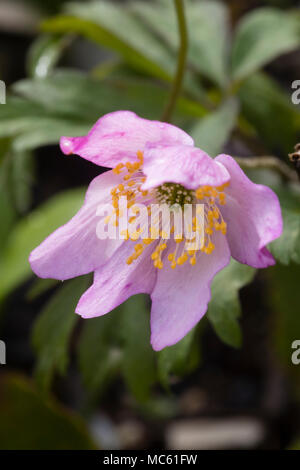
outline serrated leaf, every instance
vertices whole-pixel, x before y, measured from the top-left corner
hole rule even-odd
[[[81,188],[74,190],[68,190],[53,197],[20,221],[11,232],[10,236],[4,248],[3,253],[0,259],[0,275],[1,279],[0,290],[0,300],[16,286],[30,276],[32,272],[28,260],[30,252],[37,246],[52,232],[57,228],[67,222],[77,211],[83,203],[84,192]]]
[[[157,119],[161,112],[163,103],[168,95],[167,90],[146,80],[117,79],[101,81],[95,78],[91,78],[80,72],[60,70],[43,79],[23,80],[14,84],[14,91],[22,97],[10,97],[5,106],[0,107],[0,137],[13,136],[13,147],[18,150],[30,149],[46,144],[57,143],[62,135],[76,136],[86,134],[95,122],[104,114],[121,109],[131,110],[143,117],[151,119]],[[200,117],[206,114],[206,110],[202,106],[187,99],[180,99],[174,114],[174,123],[182,127],[187,127],[194,117]]]
[[[243,17],[237,28],[236,34],[234,39],[232,55],[232,75],[235,80],[241,80],[261,68],[266,64],[280,55],[300,47],[300,41],[299,20],[298,15],[275,8],[259,8]]]
[[[234,347],[240,347],[242,339],[240,328],[238,321],[241,311],[238,293],[240,289],[250,282],[253,278],[256,270],[246,265],[241,264],[232,259],[229,265],[217,274],[212,283],[211,291],[212,293],[211,300],[209,304],[207,316],[221,340],[227,344]]]
[[[53,400],[45,397],[38,393],[31,382],[21,376],[17,375],[2,374],[0,382],[1,393],[0,408],[0,449],[6,450],[95,450],[96,446],[89,434],[85,424],[81,417],[74,412],[71,413]]]
[[[75,3],[66,4],[65,9],[66,15],[51,18],[43,23],[43,30],[48,32],[63,33],[67,32],[80,34],[97,43],[105,47],[113,50],[122,55],[125,60],[133,66],[150,74],[160,78],[167,79],[173,74],[175,62],[172,56],[159,40],[146,29],[130,12],[124,5],[120,5],[105,1],[91,1],[84,4]]]
[[[195,141],[195,145],[199,147],[213,157],[220,153],[222,149],[228,140],[233,129],[236,123],[238,111],[238,105],[235,99],[230,99],[222,105],[219,109],[206,116],[200,120],[190,129],[190,133]]]
[[[78,317],[75,313],[76,306],[80,297],[88,287],[89,283],[89,278],[85,276],[68,281],[54,293],[46,305],[40,313],[34,325],[32,335],[32,343],[37,356],[35,368],[35,377],[40,388],[46,390],[50,387],[53,376],[56,371],[62,375],[65,374],[68,363],[68,349],[70,337]]]
[[[128,387],[131,392],[139,402],[146,402],[150,396],[151,388],[156,379],[155,354],[150,345],[150,331],[149,312],[146,303],[146,299],[144,295],[139,295],[130,298],[123,306],[122,327],[124,346],[124,353],[122,363],[122,369],[123,375]]]

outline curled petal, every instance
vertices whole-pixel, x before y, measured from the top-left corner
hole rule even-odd
[[[229,263],[230,259],[230,253],[226,238],[218,232],[214,234],[215,250],[209,255],[202,253],[197,253],[197,262],[195,266],[191,266],[187,261],[184,265],[172,269],[166,264],[162,270],[158,272],[156,285],[151,295],[152,300],[151,321],[151,343],[154,350],[160,350],[167,346],[171,346],[183,338],[199,321],[207,311],[207,307],[211,297],[211,292],[210,288],[211,282],[215,275]]]
[[[224,166],[210,157],[203,151],[194,147],[183,145],[149,145],[145,148],[143,171],[146,175],[147,179],[143,186],[144,190],[156,187],[166,182],[178,183],[189,189],[197,189],[200,185],[220,186],[230,180],[230,175]]]
[[[99,205],[110,201],[110,189],[118,183],[121,178],[109,171],[93,179],[87,192],[84,204],[75,216],[66,224],[59,228],[41,243],[38,247],[34,249],[30,255],[29,261],[34,272],[41,278],[51,278],[64,280],[88,273],[93,271],[110,257],[124,240],[113,240],[109,239],[101,240],[97,237],[96,228],[100,218],[97,214],[97,209]]]
[[[133,295],[141,293],[151,293],[155,284],[157,273],[151,261],[150,254],[153,248],[147,247],[141,256],[130,265],[126,263],[127,258],[131,255],[134,250],[134,242],[128,240],[122,245],[110,260],[96,271],[93,284],[83,295],[79,301],[75,312],[85,318],[101,316],[109,312]]]
[[[280,236],[282,232],[282,218],[280,206],[277,196],[271,189],[263,185],[253,183],[245,174],[233,158],[227,155],[220,155],[215,159],[225,166],[231,175],[230,186],[226,188],[227,200],[226,206],[222,206],[221,212],[227,224],[228,230],[227,235],[232,256],[239,262],[258,268],[263,268],[275,264],[275,260],[267,249],[266,245]]]
[[[98,165],[111,168],[120,163],[136,161],[136,157],[137,151],[143,151],[147,143],[158,143],[163,142],[167,144],[177,144],[193,145],[193,139],[183,131],[175,126],[157,121],[153,121],[141,118],[131,111],[118,111],[107,114],[99,119],[87,135],[82,137],[62,137],[60,143],[62,151],[66,154],[76,154]]]

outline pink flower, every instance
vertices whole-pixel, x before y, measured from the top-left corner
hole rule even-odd
[[[95,178],[89,186],[84,204],[77,214],[65,225],[59,228],[31,253],[30,260],[33,271],[40,277],[64,280],[94,271],[94,284],[82,295],[75,312],[85,318],[104,315],[133,295],[140,293],[150,294],[152,300],[151,323],[151,342],[154,349],[159,350],[177,342],[187,334],[205,314],[211,294],[210,285],[215,275],[229,263],[231,256],[240,262],[258,268],[263,268],[276,263],[265,246],[282,234],[282,220],[280,207],[277,197],[268,187],[251,182],[232,157],[223,154],[213,159],[203,151],[194,147],[192,138],[183,131],[170,124],[142,119],[130,111],[119,111],[102,116],[86,136],[73,138],[61,137],[61,149],[66,154],[76,154],[98,165],[114,169]],[[101,240],[97,237],[96,228],[99,221],[97,206],[111,201],[116,208],[120,195],[126,195],[132,203],[143,203],[147,205],[159,201],[171,205],[175,200],[182,205],[188,202],[204,204],[205,216],[205,243],[200,251],[186,251],[184,240],[165,239],[162,232],[159,239],[138,240],[134,239]]]

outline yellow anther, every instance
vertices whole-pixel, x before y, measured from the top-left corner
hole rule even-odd
[[[152,239],[158,238],[159,232],[157,228],[155,227],[150,227],[150,235]]]
[[[138,231],[136,231],[131,233],[130,232],[130,236],[131,240],[135,241],[138,240],[140,233],[139,235]]]
[[[123,169],[124,165],[121,163],[120,163],[113,169],[113,173],[115,174],[119,174],[122,169]]]
[[[171,268],[174,269],[176,268],[176,261],[173,261],[171,265]]]
[[[140,150],[138,150],[137,153],[137,157],[139,160],[143,160],[143,152]]]
[[[141,164],[140,162],[134,162],[132,165],[132,169],[134,170],[138,170],[140,168]]]
[[[226,197],[225,193],[220,193],[219,196],[219,202],[221,205],[225,205],[226,203]]]
[[[181,243],[183,240],[183,238],[178,238],[180,237],[176,238],[176,236],[174,239],[175,243]]]
[[[151,254],[151,259],[154,260],[158,259],[159,258],[159,254],[155,251]]]
[[[159,268],[157,269],[161,269],[163,268],[163,264],[160,259],[158,259],[154,261],[154,267]]]
[[[190,257],[190,263],[193,267],[196,263],[196,258],[194,255],[191,259]]]
[[[171,261],[173,261],[175,256],[174,253],[170,253],[168,256],[168,260]]]
[[[215,207],[213,211],[214,218],[218,219],[220,214],[219,215],[219,210]]]
[[[143,238],[143,243],[146,245],[148,245],[152,243],[153,241],[153,240],[149,238],[145,238],[144,240]]]
[[[213,234],[213,230],[210,226],[206,228],[205,231],[208,235],[212,235]]]
[[[226,235],[227,231],[227,225],[225,221],[222,221],[220,225],[220,229],[223,235]]]
[[[202,199],[204,198],[204,193],[202,188],[198,188],[196,191],[196,198],[201,200]]]
[[[211,254],[214,249],[215,249],[215,245],[211,242],[209,242],[209,243],[205,249],[206,250],[204,250],[206,254]]]

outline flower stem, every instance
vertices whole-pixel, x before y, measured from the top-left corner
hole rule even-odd
[[[185,68],[188,45],[188,41],[187,28],[184,9],[184,0],[174,0],[175,7],[178,24],[180,43],[178,54],[178,59],[176,72],[173,83],[169,99],[165,108],[162,116],[162,120],[166,122],[170,122],[177,100],[181,90]]]
[[[284,180],[293,182],[297,182],[297,176],[295,172],[284,162],[273,156],[263,156],[259,157],[233,157],[236,161],[242,168],[247,169],[245,168],[252,169],[261,168],[270,169],[274,170],[282,176]]]

